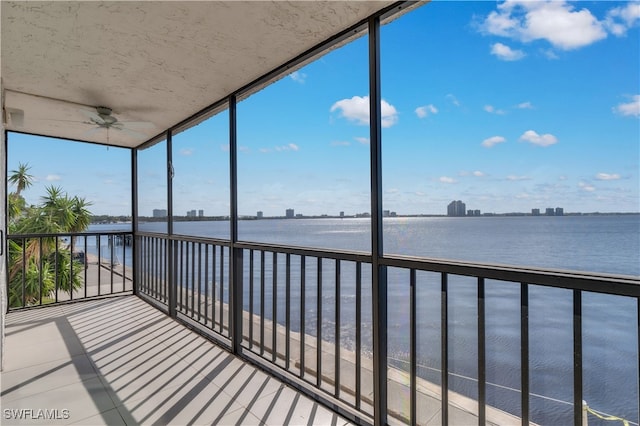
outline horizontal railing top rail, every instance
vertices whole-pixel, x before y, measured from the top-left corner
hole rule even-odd
[[[21,233],[7,234],[7,239],[39,238],[69,237],[95,236],[100,235],[112,235],[133,234],[133,231],[116,230],[112,231],[96,231],[74,232],[45,233]]]
[[[136,232],[136,236],[149,237],[165,239],[175,241],[180,241],[211,244],[227,247],[231,245],[230,240],[221,238],[178,234],[170,234],[158,232],[142,231]]]
[[[458,261],[395,255],[385,255],[380,259],[380,263],[389,267],[394,267],[424,271],[476,277],[560,288],[583,290],[593,292],[635,297],[640,297],[640,277],[636,276],[569,270],[536,268],[532,267]]]

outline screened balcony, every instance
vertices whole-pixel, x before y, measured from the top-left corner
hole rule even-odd
[[[433,159],[402,151],[416,133],[395,133],[398,120],[405,119],[384,98],[403,91],[398,80],[414,80],[390,64],[405,63],[403,70],[414,70],[412,59],[397,43],[412,45],[413,29],[452,22],[439,32],[460,31],[452,6],[402,2],[84,3],[28,6],[28,2],[2,2],[3,37],[4,177],[16,163],[34,161],[40,151],[73,170],[76,148],[100,176],[103,163],[121,177],[116,198],[129,208],[122,223],[94,224],[83,231],[13,232],[3,216],[2,285],[7,303],[3,309],[3,372],[2,373],[3,423],[36,423],[44,418],[58,424],[637,424],[640,391],[640,275],[637,260],[637,212],[616,215],[614,230],[598,216],[535,217],[438,217],[443,215],[395,214],[409,200],[408,191],[424,205],[449,203],[436,195],[426,203],[424,187],[402,187],[426,179],[421,170],[458,162],[458,156],[446,156],[432,146]],[[419,119],[430,119],[440,110],[430,103],[414,110]],[[553,144],[555,136],[524,133],[540,145]],[[303,90],[311,78],[323,89],[312,94]],[[351,156],[324,151],[318,146],[352,150]],[[460,106],[453,93],[442,93],[452,109]],[[349,82],[350,93],[338,93],[335,81]],[[47,62],[46,52],[55,51],[65,60]],[[452,133],[464,127],[457,118],[445,130]],[[77,276],[78,285],[71,289],[62,276]],[[481,143],[488,149],[505,140],[490,138]],[[11,183],[3,184],[3,201],[8,205]],[[87,173],[77,187],[89,187],[92,181]],[[451,185],[456,179],[441,177],[435,181]],[[594,229],[604,229],[591,239],[584,238]],[[438,64],[455,79],[446,61]],[[108,61],[94,51],[110,52]],[[484,112],[502,116],[493,106]],[[496,223],[480,233],[480,224]]]

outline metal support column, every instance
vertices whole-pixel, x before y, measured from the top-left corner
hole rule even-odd
[[[138,285],[141,280],[138,274],[139,269],[138,248],[136,241],[138,229],[138,186],[137,184],[138,180],[137,155],[138,151],[135,148],[131,150],[131,189],[132,187],[131,202],[132,232],[133,234],[131,242],[131,249],[133,262],[132,266],[133,270],[133,293],[135,296],[138,292]],[[86,243],[86,237],[85,239],[85,245]]]
[[[230,335],[234,354],[239,354],[241,350],[242,336],[243,286],[243,266],[242,249],[235,247],[238,237],[238,211],[237,188],[237,138],[236,115],[236,97],[233,95],[229,97],[229,130],[230,162],[230,241],[229,258],[230,264],[229,271],[230,307],[232,311],[231,314]]]
[[[166,148],[167,162],[167,232],[170,238],[173,234],[173,196],[172,185],[174,174],[174,170],[172,162],[172,131],[167,131],[167,144]],[[169,299],[169,316],[176,319],[177,313],[177,280],[175,275],[176,263],[174,258],[175,254],[175,248],[173,243],[169,238],[168,243],[168,271],[167,275]]]
[[[380,74],[380,17],[370,17],[369,22],[369,49],[370,147],[371,198],[372,236],[372,293],[373,347],[374,420],[376,425],[385,425],[387,421],[387,268],[381,264],[380,259],[383,255],[382,191],[381,139],[381,97]]]

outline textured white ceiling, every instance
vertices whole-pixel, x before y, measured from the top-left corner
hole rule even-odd
[[[202,1],[113,1],[109,2],[89,1],[1,1],[1,76],[5,94],[6,129],[46,135],[133,147],[169,128],[332,36],[390,5],[394,1],[230,1],[224,2]],[[135,124],[130,127],[135,133],[109,129],[98,129],[88,121],[88,111],[95,111],[96,106],[108,106],[120,122],[142,122],[151,124]]]

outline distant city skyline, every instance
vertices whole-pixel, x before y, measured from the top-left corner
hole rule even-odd
[[[382,209],[400,215],[423,214],[443,215],[450,200],[463,200],[470,209],[499,214],[562,206],[565,212],[640,212],[640,3],[636,2],[431,2],[381,27],[382,149]],[[249,217],[262,210],[264,217],[281,216],[288,207],[303,215],[356,215],[371,211],[370,185],[367,36],[334,50],[238,103],[238,214]],[[68,194],[86,197],[94,215],[131,215],[131,155],[128,150],[10,133],[7,166],[8,173],[21,163],[29,163],[35,184],[23,192],[28,203],[36,205],[48,185],[60,186]],[[228,112],[224,112],[173,137],[173,213],[181,216],[196,206],[210,217],[230,215]],[[154,209],[167,209],[166,145],[162,143],[138,153],[139,215],[152,215]]]

